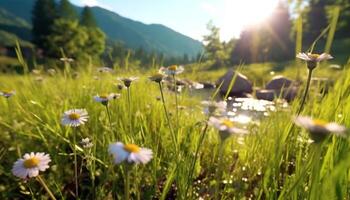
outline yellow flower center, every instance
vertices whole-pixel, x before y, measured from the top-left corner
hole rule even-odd
[[[109,94],[108,96],[108,94],[103,94],[98,96],[103,99],[108,99]]]
[[[225,119],[221,121],[221,124],[226,126],[230,128],[234,127],[234,126],[233,122],[227,119]]]
[[[326,125],[328,123],[322,120],[316,120],[318,119],[314,120],[313,121],[314,125],[318,126],[322,126],[322,127]]]
[[[175,71],[177,70],[177,65],[171,65],[173,66],[169,66],[168,69],[168,70]]]
[[[72,114],[68,114],[70,115],[68,116],[70,120],[78,120],[80,117],[80,115],[76,113],[70,113]]]
[[[12,91],[8,90],[3,90],[2,92],[3,94],[8,95],[12,94]]]
[[[39,162],[39,159],[35,157],[28,159],[23,162],[23,166],[28,169],[29,168],[33,168],[37,166],[38,166]]]
[[[317,54],[309,54],[308,56],[312,59],[316,59],[321,55]]]
[[[129,152],[130,153],[136,153],[140,151],[140,147],[136,146],[138,145],[132,144],[125,144],[123,148],[124,148],[124,150]]]

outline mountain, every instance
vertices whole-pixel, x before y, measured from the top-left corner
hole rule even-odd
[[[102,29],[110,40],[118,40],[123,42],[127,46],[131,48],[136,49],[141,47],[148,51],[160,52],[167,56],[179,57],[185,54],[193,57],[202,51],[203,47],[202,43],[189,37],[175,31],[165,26],[158,24],[146,24],[126,18],[108,10],[98,7],[92,7],[92,11],[100,28]],[[15,34],[23,40],[30,40],[31,16],[31,11],[36,0],[0,0],[0,30]],[[82,11],[82,7],[74,6],[74,7],[79,14]]]

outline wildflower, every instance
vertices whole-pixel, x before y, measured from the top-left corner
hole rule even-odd
[[[26,153],[23,157],[23,158],[18,159],[14,164],[12,170],[13,175],[14,175],[20,178],[25,179],[38,176],[39,175],[39,171],[44,171],[49,168],[49,162],[51,162],[51,160],[49,154],[41,153],[35,153],[31,152],[30,154]]]
[[[116,86],[118,90],[123,90],[124,88],[125,87],[121,84],[115,84],[115,86]]]
[[[138,80],[138,77],[130,77],[126,78],[119,78],[119,80],[123,82],[126,87],[130,87],[131,83],[134,81]]]
[[[149,162],[152,159],[153,155],[153,151],[147,148],[142,148],[134,144],[124,144],[120,142],[115,142],[117,143],[110,144],[108,149],[109,153],[113,155],[115,164],[119,164],[125,160],[126,160],[130,163],[136,163],[136,164],[140,163],[145,164]]]
[[[98,95],[94,96],[94,100],[97,102],[104,104],[102,105],[107,105],[110,100],[119,98],[120,96],[120,94],[110,93],[112,94],[106,94]]]
[[[34,80],[38,82],[43,82],[44,81],[44,77],[40,76],[37,76],[37,78],[36,76]]]
[[[173,65],[170,66],[165,68],[166,67],[161,67],[159,71],[160,73],[168,75],[176,75],[182,73],[184,70],[183,66]]]
[[[158,83],[162,82],[165,76],[162,74],[158,73],[156,74],[155,74],[149,77],[150,80],[155,82]]]
[[[52,68],[51,68],[47,70],[47,72],[50,76],[54,76],[56,74],[56,70]]]
[[[324,121],[310,118],[311,117],[299,116],[294,119],[295,124],[306,129],[310,134],[310,138],[316,142],[320,142],[322,141],[328,136],[333,133],[333,134],[338,136],[345,137],[347,128],[343,126],[333,122],[328,123]]]
[[[97,71],[101,73],[113,73],[114,70],[108,67],[100,67],[96,69],[98,70]]]
[[[210,116],[213,115],[223,115],[226,111],[227,103],[224,101],[217,102],[213,101],[202,101],[201,103],[204,107],[205,105],[204,112],[204,113]]]
[[[88,115],[87,111],[84,109],[73,109],[66,111],[63,116],[61,122],[63,125],[77,127],[81,125],[85,124],[85,123],[88,119],[89,116]]]
[[[229,119],[225,117],[223,118],[210,117],[209,120],[209,125],[213,126],[217,129],[219,130],[219,134],[222,141],[224,141],[230,136],[234,134],[246,134],[247,132],[246,130],[235,127],[233,122]]]
[[[11,96],[15,95],[15,91],[13,90],[2,90],[4,91],[0,91],[0,96],[2,96],[6,98],[10,98]]]
[[[307,63],[307,67],[311,70],[312,70],[318,65],[316,64],[322,61],[327,60],[334,58],[332,56],[326,53],[319,54],[303,53],[299,53],[296,57],[300,59],[305,60]]]
[[[41,74],[41,70],[35,69],[33,69],[32,72],[34,75],[40,75]]]
[[[72,75],[72,76],[74,79],[78,79],[80,75],[78,72],[74,72]]]
[[[70,62],[74,62],[74,60],[75,59],[71,58],[62,57],[61,59],[60,57],[60,61],[64,62],[68,62],[69,63]]]
[[[89,138],[85,138],[80,141],[82,142],[80,142],[83,147],[83,148],[88,149],[92,147],[93,145],[93,144]]]

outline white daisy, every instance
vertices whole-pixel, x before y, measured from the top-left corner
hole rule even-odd
[[[332,56],[326,53],[319,54],[303,53],[299,53],[296,57],[306,61],[309,69],[313,69],[318,65],[316,64],[322,61],[327,60],[334,58]]]
[[[222,140],[223,141],[233,134],[247,134],[248,132],[249,131],[239,128],[235,127],[233,122],[228,118],[224,117],[222,118],[210,117],[209,120],[208,124],[214,127],[219,130],[219,133],[220,137]]]
[[[304,128],[309,131],[311,139],[312,139],[316,142],[318,142],[324,140],[328,135],[332,134],[343,137],[346,137],[346,131],[347,131],[346,127],[338,124],[334,122],[327,123],[327,122],[321,120],[313,119],[309,117],[301,116],[299,116],[294,119],[295,124],[299,126]]]
[[[201,103],[204,107],[205,105],[204,112],[207,115],[220,115],[220,116],[225,114],[227,105],[228,104],[224,101],[217,102],[215,101],[202,101]]]
[[[65,111],[63,116],[61,120],[61,122],[63,125],[77,127],[86,123],[89,117],[87,111],[84,109],[72,109],[67,111]]]
[[[159,70],[160,73],[168,75],[174,75],[182,73],[184,71],[184,67],[182,66],[175,65],[171,65],[171,66],[164,68],[166,67],[161,67]]]
[[[113,73],[114,71],[114,70],[108,67],[101,67],[97,68],[97,71],[101,73]]]
[[[108,148],[109,153],[113,155],[115,164],[119,164],[125,160],[126,160],[130,163],[134,163],[138,164],[140,163],[145,164],[149,162],[152,158],[153,156],[153,151],[147,148],[142,148],[134,144],[124,144],[120,142],[118,142],[109,145],[109,150]]]
[[[112,94],[103,94],[94,96],[94,100],[97,102],[101,103],[105,105],[107,105],[110,100],[116,99],[120,97],[120,94],[110,93]]]
[[[165,77],[163,74],[159,73],[155,74],[149,77],[150,80],[155,82],[158,83],[162,82]]]
[[[73,58],[69,58],[64,57],[60,58],[60,61],[65,62],[74,62],[74,59]]]
[[[80,141],[82,142],[80,142],[83,147],[84,148],[88,149],[92,147],[93,145],[93,144],[89,138],[84,138]]]
[[[14,175],[20,178],[25,179],[38,176],[39,175],[39,171],[44,171],[49,168],[49,162],[51,162],[51,160],[49,154],[41,153],[35,153],[31,152],[30,154],[26,153],[23,157],[23,158],[18,159],[14,164],[12,170],[13,175]]]
[[[118,78],[118,80],[122,81],[126,87],[130,87],[131,83],[134,81],[138,80],[140,78],[136,77],[127,77],[125,78]]]
[[[17,93],[13,90],[2,90],[4,91],[0,91],[0,96],[2,96],[6,98],[10,98],[12,96],[16,94]]]

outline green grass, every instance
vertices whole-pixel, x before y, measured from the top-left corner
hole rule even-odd
[[[67,79],[59,74],[53,77],[43,75],[43,82],[37,81],[34,76],[0,75],[0,89],[16,89],[16,95],[8,99],[0,98],[0,199],[45,199],[49,196],[34,178],[24,183],[11,174],[12,165],[19,158],[17,147],[21,155],[27,152],[48,152],[52,160],[50,169],[41,174],[57,199],[69,199],[74,191],[73,137],[72,130],[61,125],[60,120],[64,111],[73,108],[86,108],[90,117],[87,124],[77,130],[77,140],[87,137],[91,138],[94,145],[90,152],[77,146],[78,158],[80,193],[80,199],[102,199],[123,198],[125,167],[113,165],[111,157],[107,153],[108,144],[115,142],[110,139],[112,136],[122,138],[122,142],[131,142],[153,150],[154,157],[149,164],[132,167],[131,180],[131,199],[168,199],[174,197],[181,199],[193,199],[213,197],[217,184],[215,176],[217,169],[223,173],[219,187],[221,199],[239,199],[247,197],[254,199],[345,199],[350,198],[348,173],[350,168],[350,155],[349,140],[337,137],[331,137],[321,145],[307,143],[308,135],[306,131],[292,125],[292,119],[299,105],[300,99],[295,100],[291,105],[289,111],[272,112],[270,117],[264,119],[258,127],[254,125],[248,127],[250,134],[244,138],[244,143],[241,143],[238,136],[231,137],[225,144],[223,160],[218,165],[218,136],[216,130],[209,128],[200,147],[192,181],[189,176],[191,166],[201,133],[205,126],[206,117],[202,112],[199,98],[189,96],[185,93],[179,96],[179,105],[187,106],[184,110],[180,110],[179,127],[177,132],[179,144],[179,152],[175,152],[171,136],[161,102],[156,99],[160,95],[157,84],[147,80],[147,72],[117,72],[118,76],[136,75],[140,77],[139,81],[133,83],[131,87],[131,123],[129,119],[127,95],[126,90],[118,91],[114,84],[117,83],[116,75],[97,74],[99,79],[94,78],[95,74],[80,71],[79,79]],[[303,114],[329,121],[335,121],[350,128],[350,71],[346,69],[338,73],[335,85],[330,89],[329,94],[319,95],[315,85],[307,101]],[[110,102],[112,127],[111,129],[105,107],[93,101],[93,95],[108,92],[121,92],[121,98]],[[224,71],[208,72],[199,71],[195,72],[187,71],[179,76],[200,80],[208,78],[212,81]],[[173,92],[165,91],[165,98],[170,115],[171,124],[175,125],[175,104]],[[261,65],[261,73],[266,73],[271,69]],[[325,69],[321,66],[316,72],[320,73]],[[306,70],[306,66],[300,65],[302,72]],[[254,73],[259,66],[251,66]],[[319,153],[320,160],[315,159]]]

